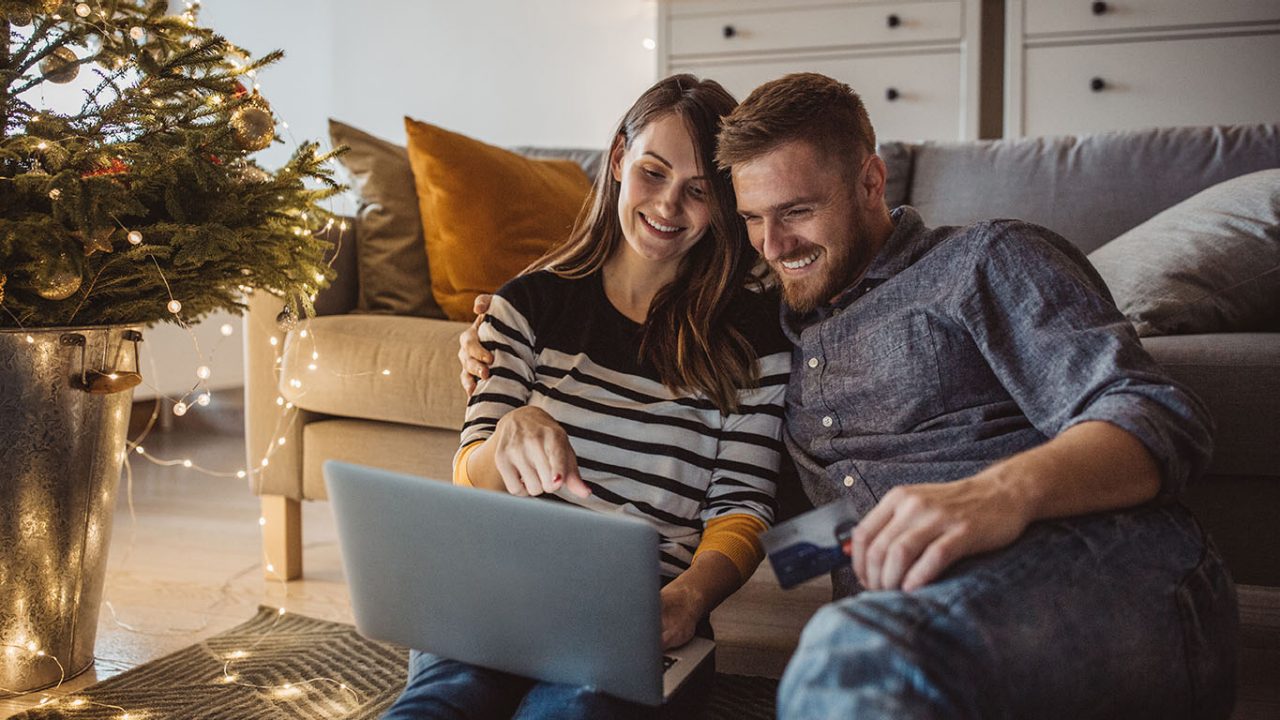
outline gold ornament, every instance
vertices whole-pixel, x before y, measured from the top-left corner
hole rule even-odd
[[[44,299],[59,301],[71,296],[81,287],[82,275],[75,259],[65,252],[60,252],[56,258],[41,258],[37,264],[37,269],[32,283],[37,293]]]
[[[69,47],[63,46],[57,48],[40,62],[39,67],[45,78],[52,82],[62,84],[68,83],[75,79],[79,72],[78,57]]]
[[[77,231],[71,234],[82,241],[84,248],[84,254],[87,258],[97,252],[109,253],[113,250],[112,241],[113,230],[108,229],[104,230],[98,230],[87,233]]]
[[[62,4],[62,0],[39,0],[39,6],[42,13],[48,14],[56,12]]]
[[[4,298],[4,291],[5,285],[7,281],[7,277],[4,273],[0,273],[0,304],[3,304]]]
[[[260,150],[269,146],[275,137],[275,122],[269,105],[256,91],[248,101],[233,112],[230,121],[236,142],[242,148],[251,152]]]
[[[30,10],[26,8],[17,8],[6,11],[4,16],[11,25],[19,27],[24,27],[30,25],[33,20],[33,16]]]

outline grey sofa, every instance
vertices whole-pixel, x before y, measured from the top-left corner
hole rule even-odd
[[[297,577],[301,572],[300,501],[325,499],[319,463],[332,458],[447,478],[466,403],[457,381],[456,338],[464,324],[432,319],[356,314],[355,250],[361,238],[347,230],[335,260],[340,280],[317,298],[318,317],[287,331],[276,324],[279,302],[262,294],[252,298],[246,320],[247,443],[253,491],[261,496],[266,523],[264,548],[274,576]],[[918,208],[929,225],[956,224],[993,217],[1016,217],[1049,226],[1088,252],[1171,206],[1222,180],[1280,165],[1280,125],[1138,131],[1075,137],[923,144],[886,143],[880,150],[890,168],[889,204],[908,203]],[[1280,501],[1280,327],[1260,332],[1146,338],[1143,344],[1175,377],[1187,383],[1208,403],[1218,423],[1217,446],[1209,475],[1190,486],[1186,498],[1215,536],[1239,582],[1280,586],[1280,524],[1274,520]]]

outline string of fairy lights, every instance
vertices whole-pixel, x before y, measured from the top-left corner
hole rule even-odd
[[[275,403],[280,409],[268,445],[257,462],[231,471],[203,467],[190,458],[163,458],[149,452],[143,444],[157,423],[166,401],[173,415],[180,417],[195,409],[210,406],[212,399],[209,383],[213,376],[209,361],[222,343],[221,339],[206,357],[194,329],[181,318],[182,302],[174,294],[159,265],[152,256],[152,262],[166,289],[165,305],[173,320],[188,333],[200,364],[195,371],[195,381],[186,392],[176,397],[166,396],[156,384],[143,382],[156,396],[152,414],[137,437],[128,441],[120,459],[126,476],[126,498],[131,521],[130,536],[123,558],[113,572],[122,572],[133,552],[138,522],[133,503],[133,471],[130,458],[133,454],[159,467],[178,467],[210,477],[249,479],[254,494],[259,496],[263,481],[262,474],[274,454],[287,444],[287,439],[298,418],[297,406],[278,393]],[[245,679],[237,664],[249,659],[286,616],[287,610],[280,606],[269,628],[249,647],[233,650],[217,658],[219,667],[214,684],[235,685],[260,691],[279,701],[306,699],[312,691],[335,691],[339,699],[349,699],[352,710],[364,702],[358,692],[334,677],[303,678],[276,685],[255,684]],[[95,708],[116,712],[115,720],[144,720],[151,715],[145,708],[131,708],[99,702],[77,694],[56,695],[66,680],[66,669],[58,659],[34,640],[19,636],[14,642],[0,642],[0,649],[10,658],[24,653],[32,660],[57,663],[60,680],[42,692],[37,707],[55,708],[73,718],[76,710]],[[222,585],[218,598],[205,609],[203,622],[196,628],[144,629],[121,620],[112,602],[103,601],[115,624],[123,630],[144,635],[183,635],[199,633],[208,626],[210,611],[226,599],[235,581],[261,568],[288,593],[288,581],[276,568],[264,545],[263,559],[230,576]],[[285,351],[280,337],[296,329],[299,357],[310,358],[305,366],[308,373],[321,372],[318,338],[307,319],[291,320],[271,328],[268,342],[273,351],[273,370],[278,388],[285,376]],[[185,23],[194,25],[200,8],[200,0],[190,0],[180,16]],[[92,23],[95,11],[87,1],[74,5],[75,16]],[[144,243],[143,233],[116,221],[132,246]],[[287,379],[291,397],[299,398],[305,395],[303,379],[296,376]],[[346,373],[328,371],[337,378],[370,375],[390,376],[390,369],[371,372]],[[341,220],[338,224],[336,258],[349,225]],[[218,329],[223,340],[235,335],[235,327],[227,322]],[[299,144],[285,121],[279,120],[278,128],[285,131],[294,148]],[[261,89],[255,70],[244,71],[256,93]],[[257,521],[264,535],[269,530],[267,517],[260,515]],[[25,693],[0,687],[0,697],[15,696]],[[217,105],[225,100],[213,94],[208,102]],[[330,218],[322,231],[330,231],[336,222]],[[255,292],[249,287],[240,287],[247,296]],[[117,58],[113,69],[119,69],[124,61]],[[26,342],[35,343],[34,336],[26,334]],[[99,9],[97,15],[106,18],[106,10]],[[156,371],[153,357],[151,369],[154,378]],[[317,274],[317,282],[323,281],[325,276]],[[258,318],[250,318],[250,322],[265,322]],[[295,232],[308,232],[298,227]],[[303,221],[307,213],[300,211]]]

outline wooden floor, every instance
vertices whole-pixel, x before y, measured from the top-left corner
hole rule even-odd
[[[350,605],[337,548],[333,522],[328,503],[304,503],[305,580],[285,584],[265,581],[259,563],[258,503],[243,480],[209,477],[182,467],[159,467],[135,455],[132,459],[132,484],[121,482],[112,541],[105,600],[100,618],[95,667],[53,690],[0,699],[0,717],[6,717],[50,697],[72,693],[88,685],[178,649],[251,618],[261,603],[316,617],[351,622]],[[764,570],[713,616],[720,644],[717,663],[723,671],[777,676],[802,625],[830,593],[824,580],[789,593],[764,592],[774,580]],[[1241,594],[1246,666],[1235,720],[1256,720],[1280,717],[1280,588],[1243,588]],[[224,412],[205,412],[203,421],[189,416],[176,420],[173,430],[154,433],[143,443],[149,453],[165,459],[190,459],[198,466],[234,472],[245,464],[242,428],[234,399],[220,398]],[[134,413],[149,413],[150,406],[139,406]]]

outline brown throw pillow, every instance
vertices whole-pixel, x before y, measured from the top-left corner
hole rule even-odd
[[[431,293],[428,264],[417,197],[405,147],[381,139],[330,118],[329,127],[333,147],[345,146],[350,149],[339,158],[350,176],[359,199],[355,222],[359,284],[358,312],[442,318],[446,316]]]
[[[533,159],[406,117],[409,159],[416,185],[434,296],[450,319],[471,321],[474,296],[483,293],[491,293],[555,245],[566,240],[591,186],[582,168],[572,161]]]

